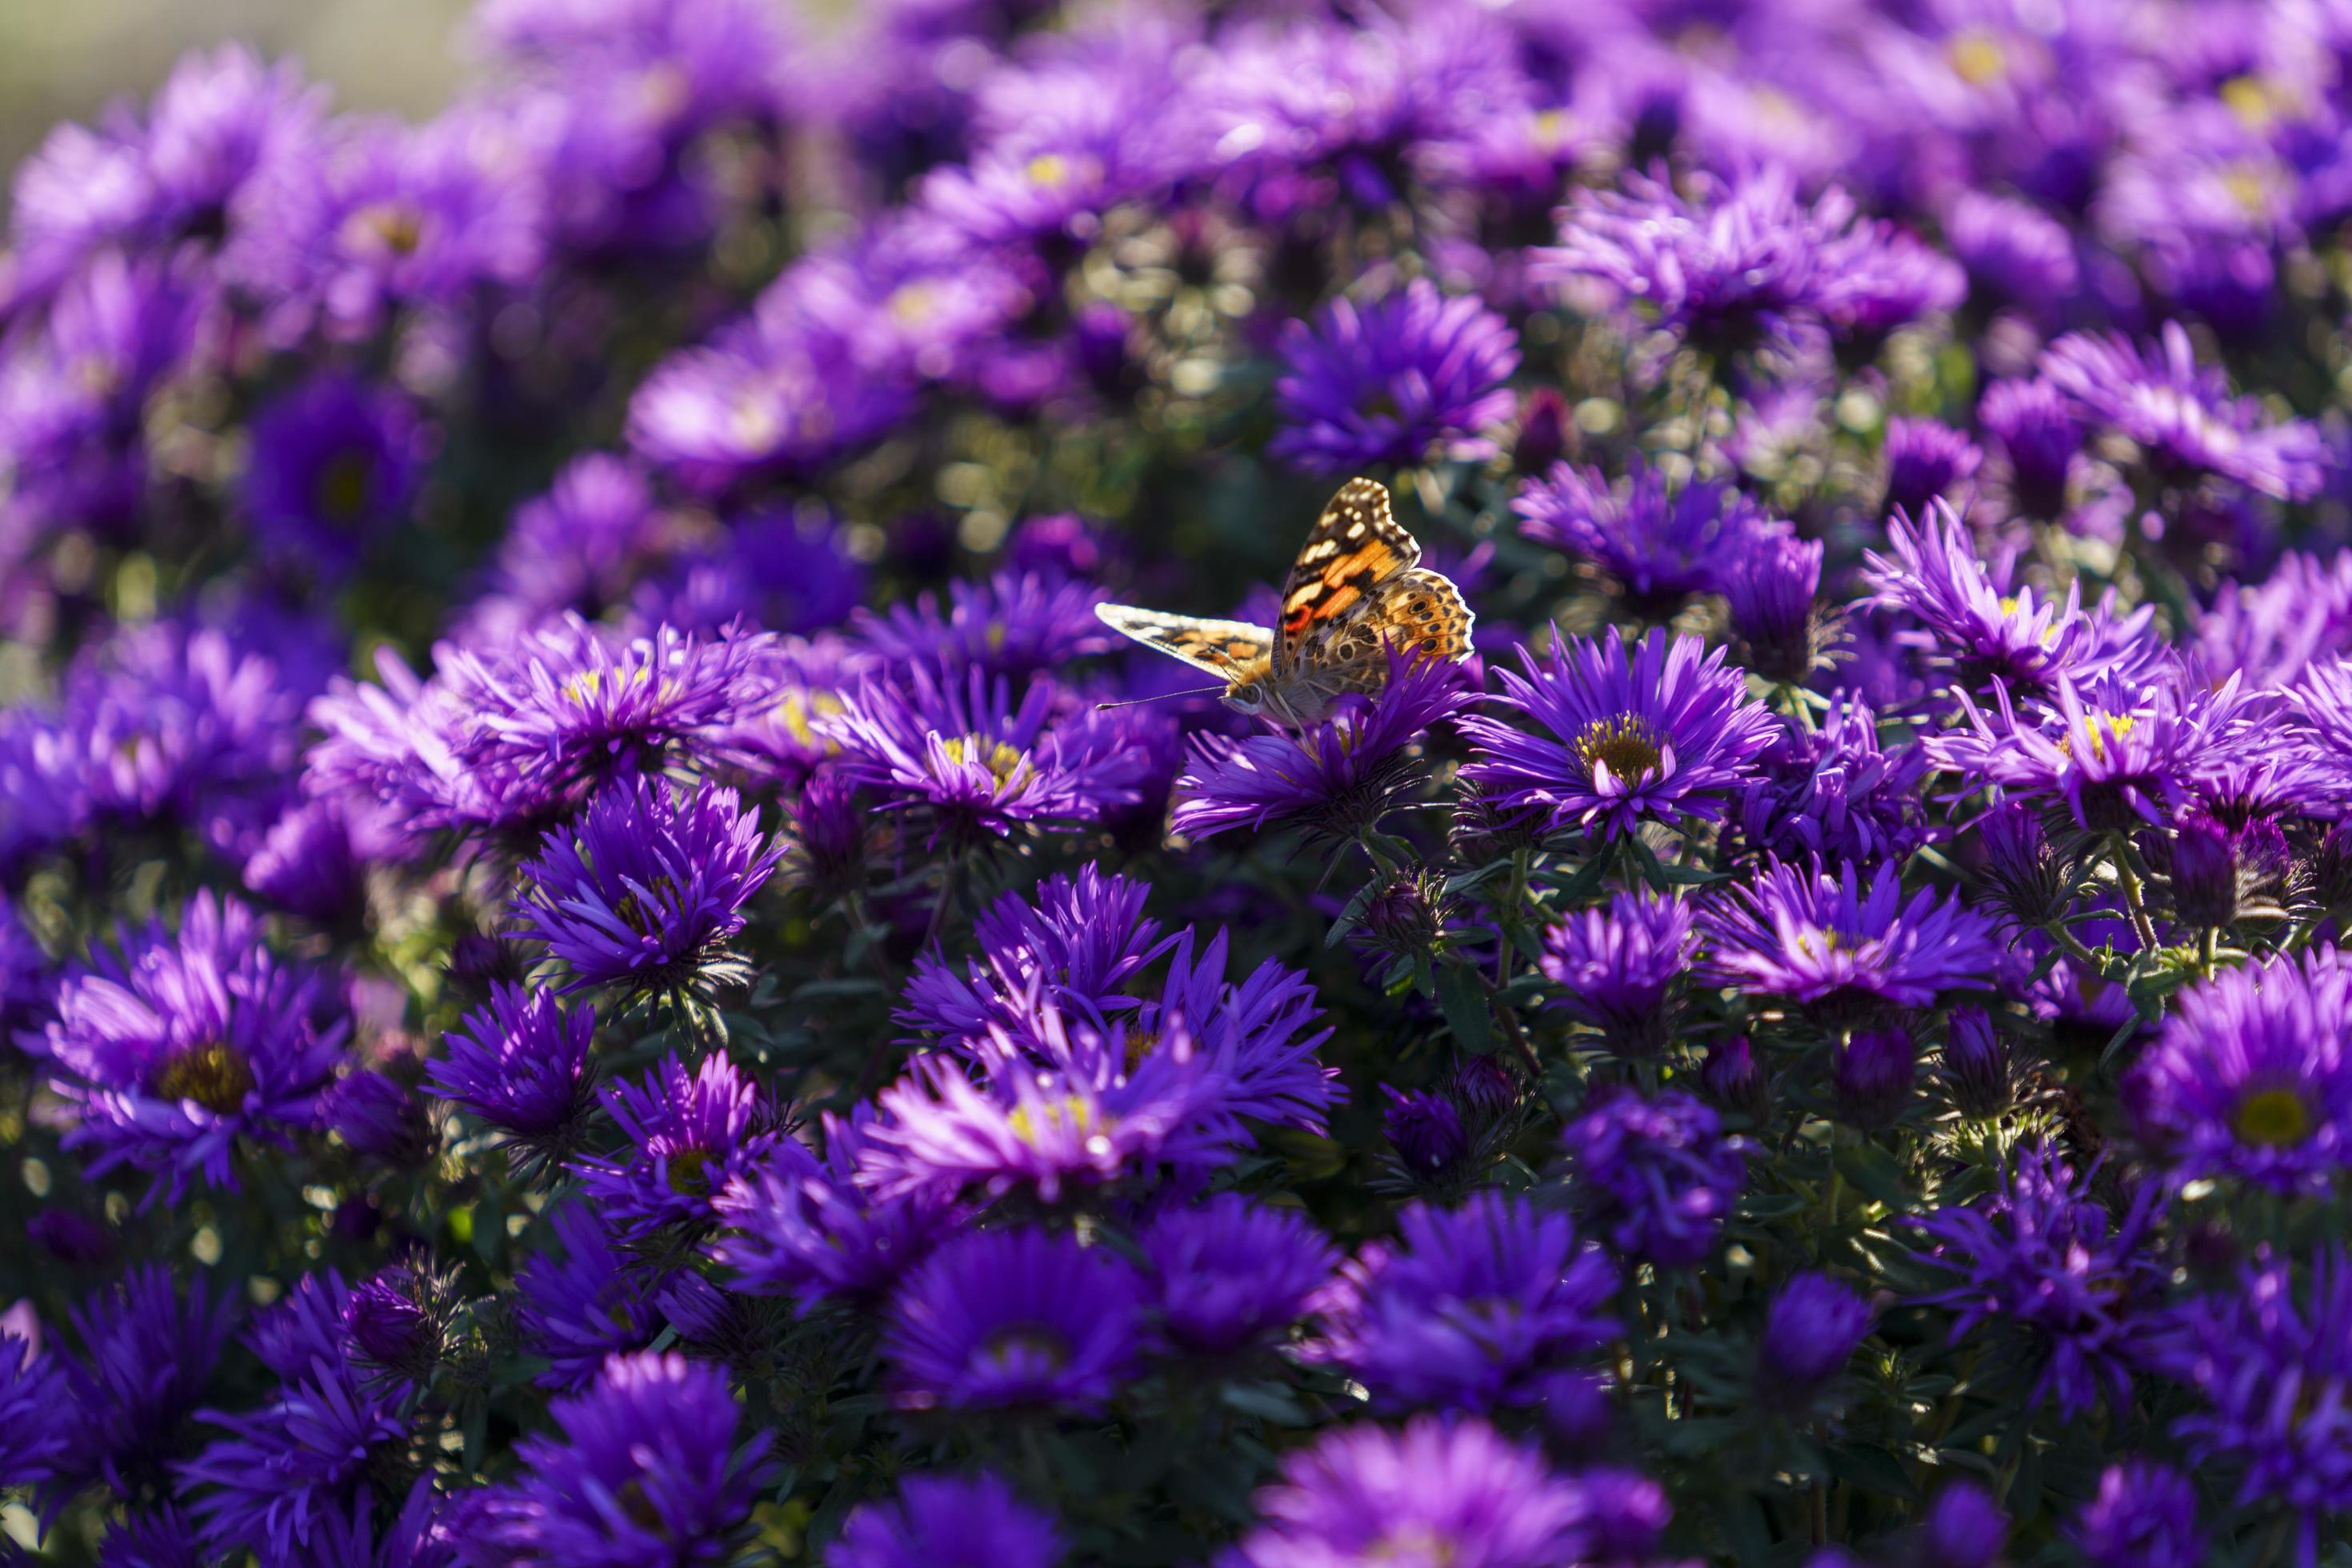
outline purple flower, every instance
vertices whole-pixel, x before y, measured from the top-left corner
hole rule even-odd
[[[291,552],[337,574],[348,571],[375,537],[405,522],[419,489],[426,449],[425,432],[411,405],[398,395],[344,375],[326,374],[302,383],[254,415],[251,450],[242,489],[243,513],[267,544]]]
[[[92,1174],[127,1163],[149,1171],[176,1197],[192,1176],[215,1185],[235,1186],[231,1156],[239,1137],[283,1142],[317,1121],[320,1097],[341,1059],[349,1022],[336,1015],[322,976],[280,959],[264,944],[258,918],[247,906],[206,892],[185,906],[177,934],[167,934],[160,922],[121,935],[120,951],[96,950],[89,968],[67,980],[58,993],[55,1019],[27,1047],[48,1060],[55,1091],[78,1108],[79,1120],[66,1134],[68,1146],[93,1149]]]
[[[2072,464],[2082,450],[2084,432],[2064,394],[2046,381],[2002,380],[1989,385],[1979,403],[1978,420],[2006,458],[2009,498],[2019,511],[2030,518],[2053,521],[2064,512]]]
[[[2075,292],[2079,278],[2074,237],[2065,226],[2032,203],[1968,189],[1958,194],[1943,216],[1944,239],[1968,271],[1974,291],[1992,305],[2015,307],[2037,318],[2047,319]]]
[[[1630,1090],[1600,1092],[1561,1134],[1570,1167],[1569,1193],[1580,1214],[1626,1261],[1646,1261],[1663,1268],[1695,1267],[1709,1258],[1745,1183],[1745,1153],[1739,1139],[1724,1137],[1716,1112],[1688,1093],[1670,1089],[1647,1099]]]
[[[860,611],[857,628],[864,645],[891,663],[955,675],[975,668],[995,676],[1024,679],[1081,658],[1109,652],[1118,641],[1095,614],[1106,595],[1089,584],[1059,576],[999,572],[983,584],[954,583],[949,587],[950,607],[943,616],[935,599],[927,593],[914,605],[898,605],[882,613]]]
[[[530,1436],[517,1440],[514,1450],[529,1470],[488,1503],[488,1534],[520,1560],[561,1562],[586,1568],[630,1568],[643,1564],[715,1564],[727,1561],[738,1543],[765,1473],[766,1432],[737,1443],[740,1414],[725,1372],[670,1352],[610,1356],[586,1391],[551,1403],[551,1414],[562,1436]]]
[[[1630,653],[1613,626],[1602,644],[1556,635],[1549,658],[1522,652],[1526,676],[1502,670],[1503,705],[1549,732],[1531,732],[1480,713],[1459,723],[1475,755],[1462,776],[1482,785],[1505,807],[1544,811],[1553,830],[1578,826],[1607,839],[1625,836],[1645,820],[1669,824],[1721,819],[1724,795],[1753,776],[1755,759],[1772,737],[1772,716],[1748,697],[1741,672],[1725,668],[1723,652],[1705,653],[1700,638],[1654,630]]]
[[[977,1050],[985,1040],[992,1024],[1015,1026],[1027,1017],[1029,995],[1058,1006],[1108,1012],[1138,1005],[1123,988],[1175,942],[1161,939],[1160,922],[1145,915],[1148,885],[1088,865],[1073,877],[1056,874],[1042,880],[1028,900],[1011,892],[998,899],[975,921],[974,936],[982,957],[966,962],[962,975],[934,953],[919,954],[897,1018],[910,1028],[941,1037],[950,1044]]]
[[[847,342],[801,320],[769,327],[742,323],[707,345],[673,353],[641,384],[631,400],[627,438],[638,456],[691,489],[715,492],[755,475],[813,469],[887,430],[906,413],[910,394],[898,378],[865,374]]]
[[[2108,1466],[2100,1475],[2097,1494],[2076,1512],[2067,1536],[2095,1568],[2194,1568],[2204,1560],[2202,1532],[2199,1525],[2196,1489],[2178,1469],[2160,1461],[2136,1458]]]
[[[2007,1038],[1982,1008],[1964,1007],[1952,1010],[1938,1075],[1954,1107],[1965,1117],[1986,1120],[2012,1109],[2017,1101],[2016,1069]]]
[[[2352,972],[2332,949],[2263,966],[2232,969],[2179,993],[2161,1034],[2130,1071],[2122,1093],[2137,1136],[2158,1154],[2176,1182],[2233,1177],[2284,1194],[2325,1193],[2352,1156],[2352,1059],[2346,1051],[2345,1023],[2352,1015]]]
[[[1990,1326],[2019,1335],[2035,1370],[2032,1400],[2054,1399],[2065,1416],[2080,1415],[2106,1396],[2115,1409],[2131,1405],[2131,1376],[2163,1291],[2167,1269],[2149,1247],[2161,1209],[2152,1186],[2141,1185],[2120,1221],[2094,1195],[2089,1176],[2080,1178],[2044,1144],[2020,1149],[1999,1190],[1969,1206],[1943,1206],[1914,1223],[1933,1246],[1924,1259],[1959,1277],[1960,1283],[1922,1300],[1956,1310],[1950,1336],[1955,1343]]]
[[[1322,1308],[1328,1340],[1321,1351],[1368,1386],[1376,1407],[1391,1411],[1422,1405],[1472,1409],[1530,1402],[1540,1373],[1592,1351],[1618,1331],[1607,1310],[1617,1286],[1617,1269],[1595,1247],[1579,1240],[1570,1217],[1489,1189],[1451,1212],[1416,1202],[1400,1212],[1401,1241],[1367,1243]]]
[[[2336,460],[2317,429],[2298,420],[2272,423],[2255,398],[2231,396],[2221,370],[2199,366],[2187,331],[2179,322],[2167,321],[2155,348],[2137,346],[2119,335],[2070,334],[2050,345],[2042,356],[2042,375],[2072,401],[2081,416],[2129,437],[2158,476],[2176,483],[2211,474],[2281,500],[2306,500],[2318,492]]]
[[[1120,746],[1118,728],[1089,706],[1068,713],[1062,692],[1044,676],[1028,680],[1016,708],[1008,683],[973,668],[961,680],[916,668],[887,679],[868,679],[845,698],[843,710],[815,720],[816,733],[839,746],[845,777],[874,791],[890,810],[910,814],[932,843],[964,851],[1022,828],[1089,822],[1140,798],[1135,786],[1149,761]]]
[[[1835,614],[1816,608],[1824,546],[1778,530],[1751,528],[1736,538],[1734,558],[1720,579],[1735,651],[1748,669],[1769,680],[1790,684],[1801,683],[1828,663],[1826,655],[1838,640],[1839,624]]]
[[[1403,1170],[1415,1182],[1433,1182],[1450,1174],[1469,1152],[1470,1145],[1458,1108],[1444,1096],[1420,1091],[1401,1091],[1390,1085],[1381,1086],[1387,1103],[1383,1110],[1383,1131]]]
[[[1527,481],[1512,503],[1524,536],[1581,557],[1600,568],[1633,609],[1646,618],[1665,619],[1690,595],[1728,585],[1723,553],[1748,536],[1770,531],[1751,502],[1720,484],[1692,482],[1671,490],[1664,472],[1635,458],[1623,482],[1612,487],[1599,469],[1555,463],[1545,479]]]
[[[656,509],[644,469],[622,458],[593,452],[576,458],[558,473],[548,492],[519,506],[498,550],[491,576],[491,593],[520,606],[530,620],[569,610],[593,619],[628,598],[631,584],[660,552],[668,534],[667,518]]]
[[[920,1190],[897,1197],[879,1197],[860,1180],[876,1117],[871,1105],[860,1105],[849,1121],[828,1114],[824,1118],[825,1157],[822,1163],[792,1138],[778,1138],[763,1151],[763,1161],[734,1177],[715,1201],[731,1232],[713,1248],[717,1259],[736,1272],[735,1289],[751,1294],[796,1296],[804,1305],[837,1297],[866,1304],[886,1292],[940,1239],[961,1212],[936,1191]]]
[[[446,1054],[425,1064],[426,1080],[433,1092],[456,1102],[520,1145],[548,1153],[558,1150],[580,1126],[589,1102],[588,1058],[597,1019],[593,1008],[583,1005],[567,1014],[548,991],[499,983],[492,987],[488,1005],[467,1016],[461,1028],[446,1036]]]
[[[1989,1491],[1972,1480],[1961,1479],[1947,1484],[1929,1505],[1920,1535],[1925,1568],[1996,1568],[2008,1539],[2010,1526]]]
[[[572,975],[567,993],[608,984],[637,991],[677,990],[736,973],[723,945],[745,925],[744,909],[779,864],[782,849],[761,831],[756,811],[742,810],[736,792],[705,784],[682,799],[667,781],[639,776],[610,786],[590,805],[574,830],[557,829],[543,841],[540,857],[520,868],[526,891],[517,897],[513,910],[522,934],[540,940]]]
[[[179,1508],[167,1504],[150,1511],[131,1513],[100,1541],[100,1568],[205,1568],[205,1555],[198,1531]]]
[[[1927,752],[1916,744],[1882,749],[1875,714],[1849,692],[1835,698],[1816,729],[1783,721],[1773,742],[1757,759],[1761,777],[1744,791],[1733,821],[1740,840],[1778,859],[1793,860],[1810,858],[1869,865],[1904,859],[1938,831],[1927,826],[1922,802],[1930,764]]]
[[[1638,889],[1617,893],[1607,907],[1572,912],[1543,932],[1539,971],[1565,991],[1558,1005],[1571,1016],[1601,1031],[1606,1047],[1622,1056],[1654,1056],[1666,1042],[1675,1018],[1675,991],[1695,956],[1691,907],[1678,898]]]
[[[562,1256],[543,1249],[530,1253],[517,1274],[516,1288],[520,1299],[515,1314],[526,1345],[551,1363],[537,1380],[542,1387],[576,1390],[587,1384],[608,1356],[645,1349],[662,1326],[653,1300],[657,1282],[647,1279],[620,1254],[604,1223],[592,1208],[574,1204],[557,1210],[551,1225]]]
[[[758,1085],[743,1078],[724,1052],[713,1052],[691,1077],[673,1054],[639,1083],[615,1082],[598,1095],[631,1143],[614,1157],[583,1159],[576,1163],[583,1191],[624,1238],[641,1239],[664,1226],[707,1227],[718,1218],[714,1199],[739,1173],[750,1168],[776,1138],[774,1111],[763,1102]]]
[[[334,1085],[321,1102],[323,1124],[355,1152],[395,1168],[410,1169],[423,1163],[434,1152],[439,1138],[426,1104],[408,1084],[371,1068],[354,1070]]]
[[[1360,308],[1343,296],[1320,310],[1312,327],[1294,321],[1281,344],[1287,373],[1276,382],[1276,416],[1282,426],[1268,452],[1314,473],[1345,473],[1374,465],[1415,465],[1435,446],[1453,458],[1485,458],[1497,449],[1480,434],[1509,418],[1515,401],[1505,384],[1521,363],[1514,333],[1507,323],[1473,296],[1446,300],[1428,279],[1415,279],[1400,291]]]
[[[1315,1225],[1297,1210],[1262,1206],[1233,1192],[1214,1195],[1194,1208],[1169,1208],[1146,1226],[1138,1239],[1150,1267],[1149,1282],[1166,1338],[1192,1353],[1208,1356],[1234,1355],[1281,1333],[1302,1314],[1311,1298],[1329,1282],[1339,1256]]]
[[[47,1480],[69,1452],[81,1413],[75,1408],[69,1384],[57,1362],[16,1332],[0,1333],[0,1485],[13,1489]]]
[[[775,510],[733,519],[717,541],[682,554],[659,579],[640,584],[631,600],[632,625],[650,629],[665,625],[715,634],[740,621],[793,634],[814,633],[841,623],[856,607],[865,586],[865,568],[848,552],[843,531],[823,513]]]
[[[1412,744],[1429,727],[1457,717],[1473,700],[1455,664],[1390,648],[1388,682],[1370,699],[1343,699],[1327,714],[1294,731],[1276,730],[1241,737],[1197,734],[1178,786],[1172,826],[1180,833],[1201,839],[1237,828],[1297,824],[1342,839],[1375,824],[1421,776]]]
[[[1591,1483],[1556,1475],[1535,1452],[1507,1440],[1483,1421],[1423,1415],[1395,1431],[1370,1424],[1339,1427],[1285,1458],[1281,1480],[1260,1490],[1254,1501],[1262,1521],[1218,1561],[1220,1568],[1335,1568],[1338,1564],[1379,1562],[1475,1564],[1480,1568],[1539,1568],[1595,1560],[1591,1525],[1599,1510]]]
[[[1142,1324],[1144,1287],[1134,1268],[1100,1247],[1085,1247],[1069,1236],[1034,1229],[971,1233],[947,1243],[906,1278],[892,1300],[883,1330],[881,1354],[894,1366],[898,1402],[903,1408],[971,1410],[1043,1406],[1098,1412],[1116,1395],[1133,1372]]]
[[[1758,1350],[1757,1378],[1759,1391],[1768,1401],[1782,1408],[1801,1409],[1843,1373],[1854,1350],[1872,1330],[1876,1315],[1865,1297],[1850,1285],[1829,1275],[1811,1270],[1791,1275],[1777,1290],[1768,1307]]]
[[[1761,1127],[1770,1117],[1772,1087],[1769,1079],[1756,1060],[1752,1046],[1744,1035],[1718,1041],[1709,1047],[1698,1072],[1698,1089],[1706,1100],[1723,1111],[1744,1117],[1752,1125]]]
[[[1835,1047],[1832,1083],[1838,1119],[1867,1134],[1886,1131],[1895,1125],[1916,1095],[1917,1061],[1915,1044],[1909,1033],[1901,1026],[1857,1030]]]
[[[1922,889],[1905,902],[1898,868],[1889,863],[1875,869],[1865,887],[1850,860],[1833,876],[1817,865],[1766,863],[1752,884],[1739,886],[1701,914],[1712,971],[1725,981],[1795,999],[1822,1013],[1836,1013],[1876,1001],[1911,1008],[1930,1005],[1941,991],[1979,984],[1998,963],[1991,923],[1954,899],[1939,900],[1934,889]]]
[[[101,1481],[126,1499],[164,1480],[167,1468],[184,1447],[186,1420],[194,1411],[236,1321],[233,1291],[213,1293],[200,1278],[184,1293],[160,1263],[134,1267],[120,1283],[85,1298],[70,1315],[80,1352],[63,1363],[74,1412],[74,1439],[69,1459],[58,1468],[79,1481]]]
[[[265,1561],[294,1561],[346,1516],[365,1515],[405,1456],[408,1433],[391,1393],[367,1387],[347,1356],[318,1359],[255,1410],[244,1413],[202,1412],[203,1418],[228,1433],[181,1467],[183,1492],[194,1494],[188,1507],[212,1555],[224,1557],[247,1550]]]
[[[1982,455],[1966,435],[1928,418],[1897,418],[1888,421],[1885,439],[1886,479],[1882,506],[1885,512],[1917,516],[1934,500],[1941,500],[1958,507],[1966,502],[1964,487],[1980,465]]]
[[[241,872],[246,887],[274,905],[322,926],[347,925],[365,910],[364,864],[383,852],[385,837],[372,819],[352,820],[341,800],[303,800],[289,807],[264,835]]]
[[[2266,579],[2256,584],[2222,584],[2212,603],[2195,611],[2196,647],[2209,668],[2240,673],[2249,686],[2269,689],[2291,687],[2330,658],[2352,652],[2352,554],[2320,555],[2291,551],[2280,558]]]
[[[1063,1554],[1063,1539],[1050,1516],[1025,1504],[1005,1482],[988,1471],[963,1477],[919,1474],[907,1477],[896,1500],[866,1502],[849,1516],[826,1558],[832,1568],[1053,1568]]]

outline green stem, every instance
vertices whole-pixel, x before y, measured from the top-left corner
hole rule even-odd
[[[2159,946],[2152,922],[2146,909],[2141,883],[2131,865],[2131,854],[2127,839],[2117,832],[2110,837],[2110,857],[2126,905],[2144,952],[2152,952]]]
[[[2070,958],[2084,965],[2095,974],[2100,972],[2102,966],[2098,959],[2059,921],[2053,920],[2044,927],[2045,931]]]
[[[1531,1083],[1540,1083],[1543,1074],[1541,1060],[1524,1034],[1513,1009],[1499,994],[1499,988],[1475,964],[1466,965],[1469,973],[1476,977],[1486,993],[1493,1014],[1529,1075]]]

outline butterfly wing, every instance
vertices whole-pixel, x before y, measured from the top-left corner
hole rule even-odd
[[[1312,626],[1292,680],[1314,692],[1323,705],[1346,693],[1376,694],[1386,686],[1391,648],[1411,663],[1429,658],[1458,662],[1468,657],[1474,617],[1455,584],[1433,569],[1415,568],[1377,586],[1372,595],[1333,619]]]
[[[1300,550],[1282,588],[1280,636],[1274,652],[1274,669],[1278,678],[1297,668],[1304,658],[1312,658],[1318,628],[1357,615],[1383,586],[1415,568],[1421,554],[1419,544],[1395,521],[1387,486],[1360,477],[1346,483],[1322,511]]]
[[[1256,678],[1268,668],[1276,641],[1271,630],[1248,623],[1171,614],[1106,603],[1096,607],[1098,617],[1112,629],[1226,682]]]

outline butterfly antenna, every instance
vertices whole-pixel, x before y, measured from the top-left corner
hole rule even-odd
[[[1196,689],[1189,689],[1134,699],[1099,702],[1096,706],[1097,712],[1171,699],[1222,692],[1226,689],[1222,686],[1209,686]]]

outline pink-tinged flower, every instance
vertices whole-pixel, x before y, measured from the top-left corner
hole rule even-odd
[[[1870,1009],[1874,1003],[1924,1008],[1948,990],[1981,985],[1999,963],[1991,921],[1927,887],[1905,899],[1899,868],[1884,864],[1865,879],[1849,860],[1833,874],[1816,864],[1765,863],[1751,884],[1738,887],[1702,913],[1708,966],[1722,981],[1790,998],[1825,1015]]]

